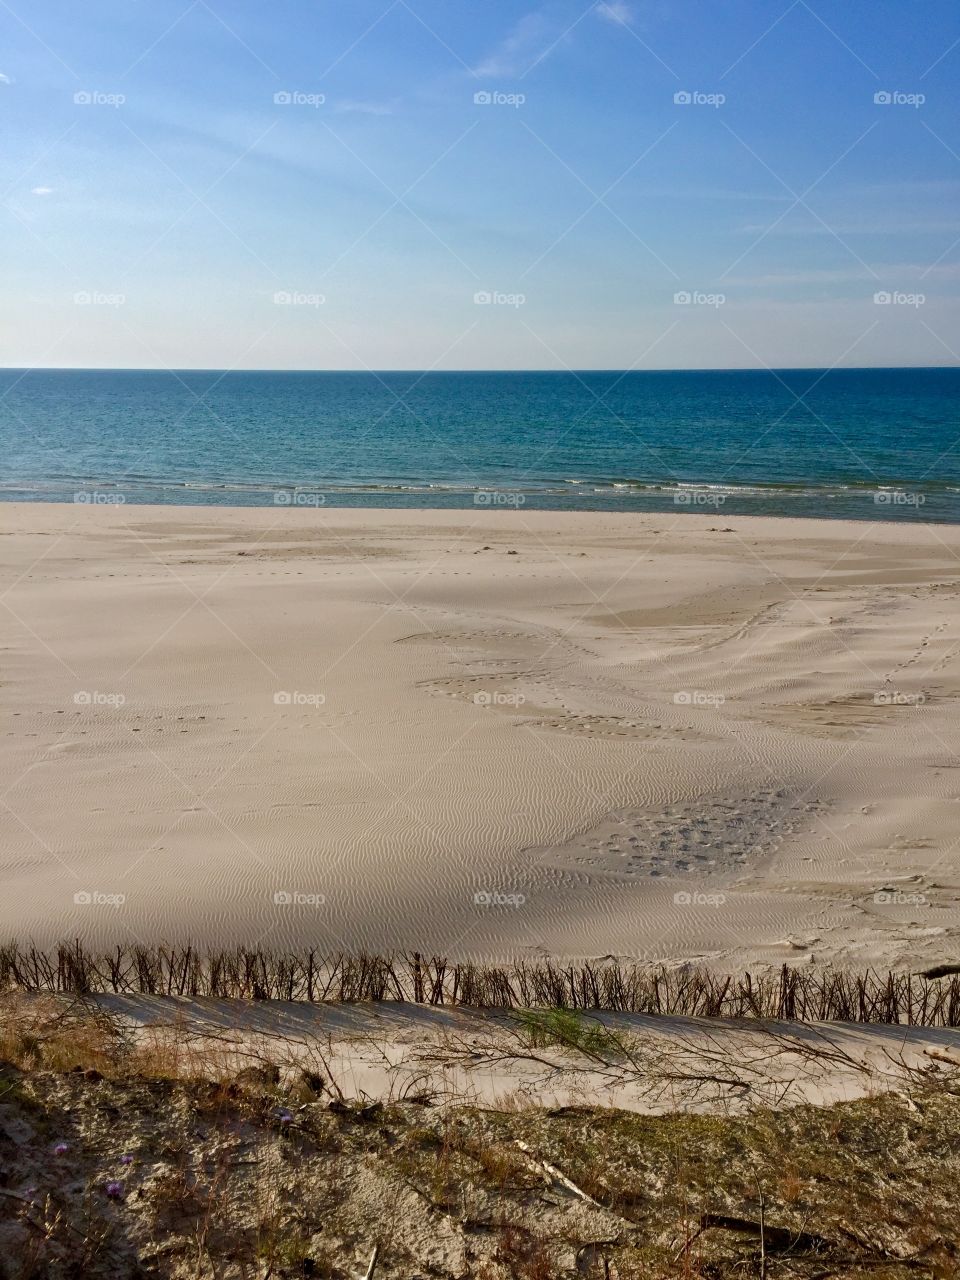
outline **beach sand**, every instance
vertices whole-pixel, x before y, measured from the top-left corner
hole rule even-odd
[[[2,771],[0,935],[44,943],[78,936],[98,945],[177,941],[330,951],[412,949],[470,959],[536,956],[706,961],[720,968],[806,962],[923,967],[960,958],[960,528],[699,515],[554,513],[523,509],[389,510],[36,505],[0,506]]]

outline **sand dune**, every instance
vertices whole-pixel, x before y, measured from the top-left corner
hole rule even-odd
[[[571,1024],[611,1038],[594,1044],[592,1060],[555,1043],[538,1043],[530,1054],[530,1022],[502,1012],[387,1004],[306,1006],[297,1003],[102,996],[96,1006],[120,1021],[138,1043],[175,1045],[198,1062],[250,1062],[243,1054],[316,1065],[318,1049],[339,1089],[350,1098],[384,1098],[415,1090],[445,1102],[468,1100],[479,1105],[578,1106],[588,1097],[597,1105],[650,1113],[702,1110],[728,1114],[754,1109],[764,1101],[789,1106],[805,1102],[821,1106],[909,1086],[911,1072],[960,1065],[960,1031],[943,1028],[764,1021],[754,1025],[715,1019],[592,1013]],[[629,1062],[617,1054],[621,1044],[630,1048]],[[671,1077],[668,1088],[658,1076],[662,1072]]]
[[[184,939],[271,946],[409,948],[486,958],[533,954],[711,960],[721,966],[801,961],[909,965],[956,959],[960,912],[960,718],[960,529],[742,518],[503,511],[389,511],[4,505],[0,508],[2,763],[0,932],[44,942],[75,934],[101,943]]]

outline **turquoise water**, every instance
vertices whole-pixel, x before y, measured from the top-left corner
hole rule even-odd
[[[960,521],[960,368],[941,369],[533,373],[356,373],[76,371],[0,371],[0,496],[6,499],[180,504],[433,506],[514,505],[533,509],[688,510],[893,520]]]

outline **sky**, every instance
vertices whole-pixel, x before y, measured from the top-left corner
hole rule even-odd
[[[3,0],[0,4],[0,184],[2,188],[0,363],[7,367],[366,369],[763,368],[957,364],[960,359],[960,11],[955,0],[816,0],[581,1],[465,0],[230,0]]]

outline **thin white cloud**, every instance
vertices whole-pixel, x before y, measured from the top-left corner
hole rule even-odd
[[[867,282],[871,296],[876,287],[875,278],[869,274],[865,268],[811,269],[803,271],[766,272],[753,275],[746,274],[726,277],[726,285],[748,288],[750,287],[860,283]],[[876,263],[872,266],[884,280],[911,282],[921,278],[940,280],[949,282],[960,278],[960,263],[940,264],[933,267],[919,263]]]
[[[35,196],[47,196],[54,193],[54,189],[46,186],[38,186],[31,189],[31,194]]]
[[[557,42],[557,34],[542,9],[527,14],[517,23],[496,49],[474,68],[476,76],[504,77],[522,74],[547,54]]]
[[[847,270],[841,269],[811,269],[806,271],[788,272],[770,272],[753,275],[727,276],[725,281],[728,285],[748,288],[753,287],[802,285],[839,284],[869,281],[873,292],[873,279],[864,268]]]
[[[621,0],[610,0],[596,5],[596,12],[600,17],[609,22],[620,25],[627,25],[633,16],[630,6]]]
[[[10,78],[7,74],[0,72],[0,83],[7,84],[11,84],[12,82]]]
[[[392,104],[373,101],[355,100],[345,100],[337,102],[334,106],[335,114],[365,114],[375,116],[386,116],[394,114],[394,108]]]
[[[956,235],[960,230],[960,224],[955,220],[920,221],[908,219],[900,223],[886,219],[877,223],[862,221],[848,224],[840,221],[832,222],[828,225],[813,223],[808,220],[788,224],[784,221],[773,227],[759,223],[746,224],[739,228],[742,233],[754,235],[762,233],[773,236],[818,237],[857,236],[886,236],[921,234],[945,234]]]

